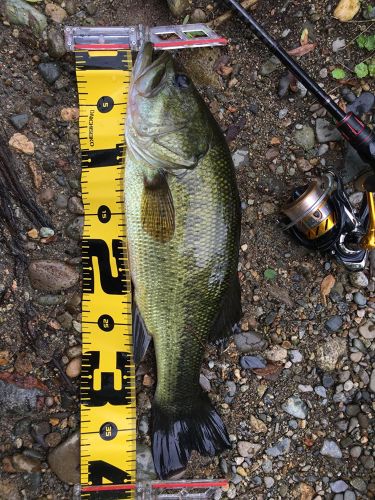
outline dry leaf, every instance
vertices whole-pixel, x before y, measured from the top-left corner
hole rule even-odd
[[[360,0],[340,0],[333,14],[334,17],[342,22],[346,22],[352,20],[357,13],[359,12],[360,8]]]
[[[332,289],[335,284],[335,279],[333,275],[329,274],[322,280],[320,288],[323,301],[325,306],[327,303],[326,297],[328,296]]]
[[[308,42],[309,32],[307,28],[304,28],[301,35],[300,40],[300,45],[303,46],[307,44],[308,44]]]
[[[314,43],[308,43],[304,45],[291,50],[287,51],[289,55],[296,56],[301,56],[306,54],[312,51],[316,46],[316,44]]]
[[[42,176],[35,161],[31,160],[29,163],[29,167],[31,171],[33,178],[34,185],[37,190],[41,187],[42,181]]]
[[[30,155],[34,154],[34,144],[24,135],[20,133],[16,133],[10,138],[9,143],[9,145],[15,149],[24,153]]]

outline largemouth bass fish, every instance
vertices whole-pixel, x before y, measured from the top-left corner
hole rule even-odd
[[[237,273],[240,230],[240,203],[231,156],[221,131],[189,78],[177,68],[170,54],[165,52],[153,62],[152,46],[147,43],[137,57],[129,97],[126,133],[127,149],[125,184],[125,196],[130,265],[136,307],[134,313],[134,354],[136,363],[142,359],[151,336],[154,342],[157,366],[157,385],[152,408],[152,446],[155,468],[160,478],[171,477],[185,468],[192,450],[211,456],[231,446],[226,428],[198,382],[206,343],[227,336],[240,317],[240,290]]]

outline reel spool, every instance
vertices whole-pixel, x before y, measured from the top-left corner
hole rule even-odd
[[[368,220],[368,206],[364,201],[358,215],[352,206],[344,190],[341,178],[330,171],[320,178],[315,179],[305,186],[296,188],[292,194],[291,200],[281,211],[288,218],[284,228],[289,231],[298,242],[308,248],[331,253],[350,270],[360,270],[364,268],[368,252],[358,246],[365,234]]]

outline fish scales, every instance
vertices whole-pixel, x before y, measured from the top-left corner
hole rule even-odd
[[[240,204],[231,157],[221,131],[190,82],[182,80],[169,55],[152,64],[147,47],[136,62],[130,94],[127,129],[128,147],[125,180],[125,196],[130,265],[136,305],[146,328],[154,340],[157,368],[157,385],[154,400],[153,450],[156,469],[161,477],[167,477],[184,466],[193,448],[205,454],[212,454],[229,446],[226,430],[219,417],[203,394],[199,384],[199,377],[205,348],[209,337],[227,333],[213,331],[226,301],[230,301],[231,285],[238,286],[237,270],[240,224]],[[194,438],[193,433],[200,434],[200,425],[210,438]]]

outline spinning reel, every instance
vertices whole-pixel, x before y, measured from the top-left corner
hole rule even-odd
[[[342,179],[331,171],[321,177],[312,181],[307,185],[295,189],[289,203],[283,207],[282,212],[287,218],[284,229],[289,231],[298,242],[308,248],[330,253],[335,256],[337,260],[345,265],[351,271],[362,270],[365,266],[368,250],[375,248],[375,217],[373,191],[375,187],[373,177],[369,173],[365,174],[357,181],[356,188],[362,191],[366,190],[366,194],[358,211],[352,206],[344,189]]]

